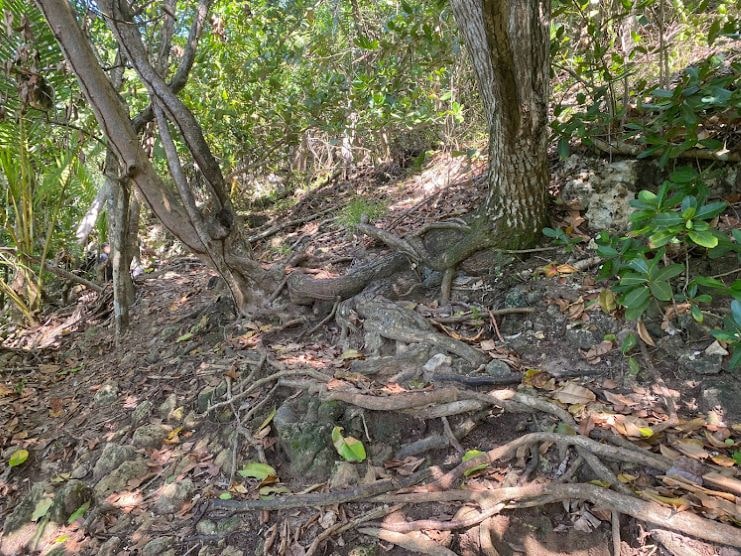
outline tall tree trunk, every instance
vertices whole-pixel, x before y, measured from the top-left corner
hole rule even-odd
[[[492,236],[492,243],[499,247],[516,248],[527,246],[537,238],[546,220],[546,196],[549,177],[547,158],[547,114],[549,71],[548,65],[550,0],[452,0],[454,13],[473,63],[490,130],[488,189],[486,200],[479,214],[482,227],[487,227]]]

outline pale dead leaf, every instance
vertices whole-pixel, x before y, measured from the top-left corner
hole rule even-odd
[[[695,439],[683,439],[673,442],[672,446],[685,455],[695,459],[704,459],[710,455],[705,449],[702,441]]]
[[[644,343],[652,347],[655,347],[655,342],[646,328],[642,320],[638,320],[636,324],[636,330],[639,336]]]
[[[481,342],[480,346],[482,350],[487,351],[491,351],[496,350],[496,342],[493,340],[485,340]]]
[[[553,394],[554,399],[566,404],[586,404],[595,400],[596,398],[595,394],[590,390],[575,383],[569,382]]]

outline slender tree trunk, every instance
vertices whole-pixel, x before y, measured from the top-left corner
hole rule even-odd
[[[222,175],[192,115],[163,80],[153,69],[141,47],[141,40],[133,26],[117,19],[111,22],[120,41],[129,41],[125,53],[149,89],[154,102],[163,108],[167,116],[178,128],[202,170],[207,174],[215,208],[211,214],[202,214],[209,232],[209,238],[203,238],[180,198],[163,182],[141,147],[135,126],[129,118],[128,111],[103,71],[88,41],[83,34],[68,2],[56,0],[36,0],[94,112],[98,121],[123,168],[122,180],[129,180],[134,183],[155,214],[169,231],[186,245],[193,253],[216,269],[226,281],[239,313],[249,313],[254,301],[259,301],[261,288],[268,287],[272,278],[252,259],[249,246],[245,241],[227,195]],[[122,4],[115,4],[118,13],[127,16]],[[110,7],[111,2],[102,2]]]
[[[550,0],[452,0],[453,9],[474,66],[490,130],[488,188],[486,200],[478,216],[488,228],[495,246],[513,248],[523,247],[535,241],[546,221],[546,196],[549,177],[547,157],[547,111],[549,74],[548,59]]]

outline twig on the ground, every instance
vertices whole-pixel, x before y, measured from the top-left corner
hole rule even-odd
[[[562,447],[571,446],[582,449],[596,456],[601,456],[616,461],[623,461],[657,469],[661,471],[667,471],[671,466],[671,462],[662,456],[654,454],[649,457],[640,452],[619,447],[602,444],[583,436],[575,435],[563,435],[555,433],[538,432],[524,435],[513,440],[506,444],[493,448],[487,452],[458,465],[425,487],[431,490],[445,490],[451,488],[455,482],[463,476],[466,471],[482,464],[488,464],[507,457],[514,453],[518,448],[530,445],[534,443],[551,443]]]
[[[300,494],[268,499],[252,500],[226,500],[216,499],[211,501],[209,509],[226,511],[230,515],[255,511],[281,510],[314,506],[324,506],[368,499],[378,495],[414,485],[428,478],[430,473],[430,469],[425,469],[405,478],[397,479],[385,479],[368,484],[359,485],[351,488],[333,492]]]
[[[378,507],[360,515],[345,523],[338,523],[327,529],[317,536],[306,551],[305,556],[313,556],[317,551],[323,542],[333,535],[338,535],[344,532],[357,527],[362,524],[382,517],[400,510],[404,505],[399,505]]]
[[[455,552],[439,545],[438,543],[428,538],[417,531],[409,533],[398,533],[384,529],[372,528],[361,528],[357,531],[369,536],[390,542],[413,553],[418,553],[425,554],[429,556],[458,556]]]
[[[305,368],[297,370],[282,370],[263,378],[255,381],[247,388],[244,391],[228,400],[211,405],[201,416],[204,416],[215,410],[228,405],[247,396],[258,388],[264,384],[276,381],[282,378],[290,376],[309,376],[318,381],[323,382],[329,381],[330,377],[312,369]]]
[[[443,520],[427,519],[404,522],[377,524],[377,526],[390,531],[404,533],[425,530],[450,531],[458,529],[466,529],[478,524],[487,519],[499,513],[505,507],[505,503],[497,503],[481,512],[477,513],[471,517],[460,519]]]
[[[48,262],[49,261],[44,261],[42,268],[47,271],[61,278],[84,286],[98,293],[103,292],[105,288],[88,280]],[[41,260],[35,257],[30,258],[37,264],[41,264]]]
[[[326,209],[316,212],[309,213],[307,216],[296,218],[273,226],[261,232],[255,234],[248,237],[248,241],[251,243],[267,238],[287,228],[303,224],[315,220],[328,213],[337,210],[335,206],[333,206]]]
[[[297,338],[297,341],[301,339],[305,336],[309,336],[333,318],[336,313],[339,304],[341,300],[339,296],[335,301],[331,310],[329,314],[321,320],[317,324],[307,331],[301,332]]]
[[[285,276],[271,294],[268,299],[268,303],[271,303],[277,299],[281,292],[284,288],[288,282],[289,276]]]
[[[474,311],[469,311],[459,315],[444,317],[445,316],[431,318],[433,323],[446,324],[453,324],[479,319],[481,318],[474,315]],[[534,308],[526,307],[512,307],[514,308],[491,309],[487,309],[487,311],[490,315],[501,316],[516,314],[530,314],[536,311]]]
[[[620,513],[616,511],[612,511],[611,514],[612,541],[613,545],[613,556],[621,556],[621,545],[620,522]]]
[[[448,421],[447,417],[441,417],[442,422],[444,431],[449,443],[456,451],[459,455],[464,453],[464,450],[460,443],[453,432]]]

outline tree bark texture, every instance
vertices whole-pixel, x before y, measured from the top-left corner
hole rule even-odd
[[[548,135],[547,112],[549,71],[548,64],[550,2],[546,0],[452,0],[454,13],[473,63],[490,130],[488,188],[486,200],[480,214],[489,224],[495,246],[513,248],[525,246],[537,238],[546,220],[546,197],[548,181],[547,144]]]

